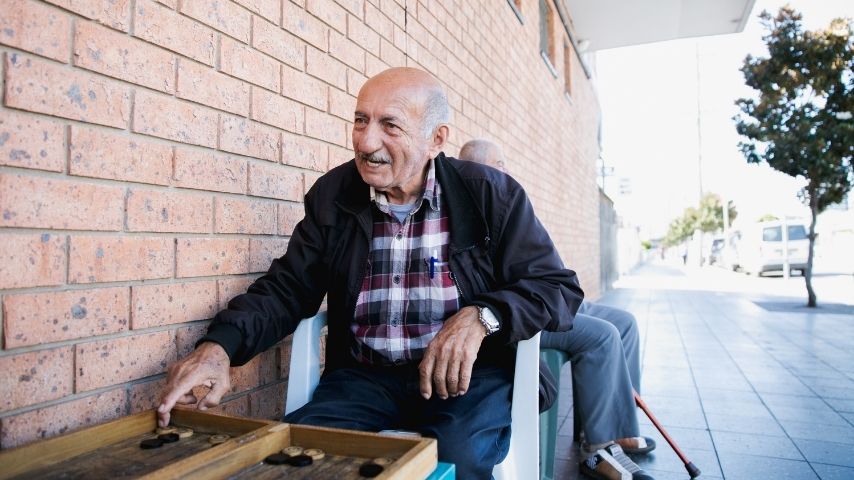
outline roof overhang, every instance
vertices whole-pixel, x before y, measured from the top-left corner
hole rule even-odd
[[[756,0],[562,0],[568,10],[577,42],[583,50],[592,51],[676,39],[742,32]]]

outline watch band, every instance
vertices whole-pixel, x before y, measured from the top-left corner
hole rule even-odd
[[[490,335],[496,332],[500,329],[500,324],[495,316],[492,312],[488,307],[477,306],[478,310],[478,316],[479,320],[486,330],[486,336]]]

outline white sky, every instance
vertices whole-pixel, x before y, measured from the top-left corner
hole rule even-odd
[[[603,115],[603,157],[606,165],[614,168],[614,175],[606,179],[606,189],[623,217],[641,227],[643,236],[662,236],[672,218],[680,216],[685,207],[697,204],[699,197],[698,150],[702,152],[702,188],[734,201],[740,217],[752,220],[766,213],[790,215],[809,215],[795,195],[803,183],[765,166],[747,164],[737,147],[739,139],[731,118],[739,111],[733,102],[738,98],[751,96],[752,89],[745,86],[740,68],[746,55],[766,56],[758,14],[764,9],[776,13],[786,2],[802,13],[805,27],[812,30],[826,27],[834,17],[854,17],[854,0],[757,0],[744,31],[738,34],[680,40],[596,52],[597,87]],[[621,178],[631,179],[631,195],[621,196],[617,187]],[[698,102],[701,115],[702,148],[698,148]]]

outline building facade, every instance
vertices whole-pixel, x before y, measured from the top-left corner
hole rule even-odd
[[[565,2],[548,0],[180,0],[8,0],[0,11],[0,293],[3,343],[0,352],[0,448],[14,447],[157,406],[167,366],[191,350],[211,317],[282,254],[301,211],[303,193],[329,168],[351,159],[350,130],[356,94],[366,79],[390,66],[417,66],[435,74],[447,89],[454,115],[449,156],[470,138],[489,138],[503,145],[508,155],[508,171],[524,185],[567,266],[576,270],[589,297],[599,296],[599,199],[596,181],[599,114],[596,95],[572,37],[572,20]],[[228,413],[273,418],[281,416],[289,362],[287,341],[233,372],[233,388],[220,409]]]

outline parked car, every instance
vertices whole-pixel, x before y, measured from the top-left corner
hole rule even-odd
[[[770,271],[782,271],[784,263],[783,238],[783,222],[778,220],[757,223],[743,228],[733,233],[732,242],[734,248],[732,264],[733,269],[740,269],[749,274],[754,274],[758,276]],[[787,220],[787,226],[788,260],[790,273],[796,271],[804,275],[807,264],[809,243],[807,225],[803,220]]]
[[[709,260],[709,265],[716,265],[721,266],[723,259],[725,240],[724,238],[714,238],[710,247]]]

